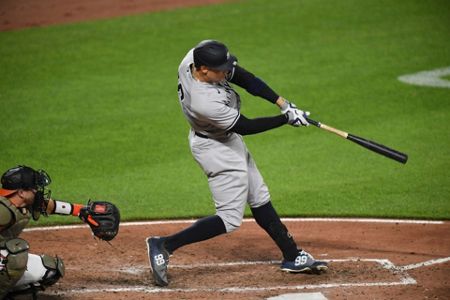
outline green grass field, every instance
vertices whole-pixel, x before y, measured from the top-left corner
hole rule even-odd
[[[198,217],[215,213],[206,179],[191,157],[187,141],[188,125],[181,112],[177,98],[177,67],[184,54],[200,40],[212,38],[223,41],[239,59],[240,64],[262,78],[279,93],[303,109],[311,111],[311,117],[330,125],[373,140],[409,154],[409,162],[404,166],[316,128],[295,128],[287,126],[262,134],[246,137],[246,141],[270,189],[275,207],[282,216],[348,216],[450,219],[450,89],[407,85],[397,80],[397,76],[450,66],[450,5],[448,1],[324,0],[285,1],[254,0],[89,22],[0,33],[0,99],[2,119],[0,165],[2,171],[20,163],[47,170],[53,178],[52,189],[54,198],[83,203],[90,198],[110,200],[118,204],[125,220]],[[277,108],[264,100],[252,97],[241,90],[242,112],[248,117],[273,115],[279,112]],[[40,220],[40,224],[77,221],[73,218],[53,217]]]

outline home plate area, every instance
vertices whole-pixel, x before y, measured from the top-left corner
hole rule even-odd
[[[218,293],[244,293],[270,291],[288,291],[342,287],[383,286],[416,284],[415,280],[404,271],[392,264],[388,259],[369,259],[349,258],[345,259],[327,260],[330,264],[330,270],[322,274],[292,274],[280,271],[279,266],[280,261],[248,261],[204,264],[178,265],[174,264],[169,267],[169,274],[170,288],[159,288],[154,286],[150,277],[150,270],[147,266],[117,269],[110,273],[108,277],[104,277],[104,271],[98,272],[91,270],[82,277],[78,277],[73,280],[68,277],[65,281],[64,288],[59,290],[60,295],[88,294],[114,292],[137,292],[154,294],[159,293]],[[294,299],[315,299],[316,295],[297,293],[286,297],[297,297]],[[80,270],[68,269],[75,273]],[[91,285],[95,282],[95,288]]]
[[[98,300],[137,299],[266,299],[273,297],[285,297],[275,299],[426,299],[447,299],[450,292],[450,222],[347,219],[284,219],[285,223],[304,248],[318,259],[329,262],[329,270],[322,274],[291,274],[280,271],[280,252],[264,231],[253,220],[246,220],[238,231],[178,249],[170,259],[168,274],[170,285],[162,289],[155,285],[151,275],[145,241],[148,236],[164,236],[183,229],[194,221],[164,221],[125,223],[121,226],[119,235],[109,244],[92,238],[89,228],[85,225],[38,228],[28,229],[22,237],[30,242],[30,253],[45,253],[62,257],[66,265],[66,275],[56,284],[40,294],[39,299],[58,300],[94,299]]]

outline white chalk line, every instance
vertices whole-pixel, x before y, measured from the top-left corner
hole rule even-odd
[[[320,259],[329,263],[338,262],[372,262],[377,263],[384,267],[385,269],[399,271],[404,271],[419,268],[436,264],[441,264],[450,261],[450,257],[448,257],[430,260],[423,262],[402,266],[396,266],[388,259],[362,258],[354,257],[355,258],[333,259]],[[281,264],[281,260],[268,260],[266,261],[242,261],[228,262],[206,263],[182,265],[183,264],[171,264],[167,267],[170,269],[188,269],[203,268],[226,267],[244,266],[261,265],[277,265]],[[114,272],[133,274],[139,275],[138,274],[150,272],[150,266],[134,266],[134,267],[111,269],[110,270]],[[67,267],[67,270],[81,270],[83,268]]]
[[[276,290],[293,290],[316,289],[336,288],[345,287],[363,287],[386,286],[412,285],[418,283],[412,278],[408,279],[403,279],[398,282],[384,282],[362,283],[354,282],[356,283],[334,283],[310,285],[280,286],[258,287],[242,287],[216,288],[202,288],[180,289],[157,288],[145,286],[139,286],[120,288],[99,288],[78,290],[71,290],[66,292],[58,291],[58,295],[76,294],[99,293],[136,292],[151,293],[192,293],[196,292],[205,293],[237,293],[260,292]]]
[[[364,283],[360,282],[346,283],[334,283],[307,285],[281,286],[257,287],[242,287],[216,288],[173,289],[142,286],[132,286],[116,288],[99,288],[78,290],[71,290],[64,292],[68,294],[75,293],[84,294],[88,293],[111,292],[132,292],[155,293],[184,292],[190,293],[195,292],[227,292],[240,293],[261,291],[282,290],[319,289],[346,287],[363,287],[386,286],[411,285],[417,284],[416,280],[409,275],[406,271],[436,264],[441,264],[450,261],[450,257],[435,259],[419,263],[402,266],[395,266],[390,260],[385,259],[361,258],[353,257],[355,258],[337,259],[327,259],[326,262],[372,262],[380,264],[384,268],[400,276],[400,280],[392,282],[374,282]],[[272,264],[278,264],[282,261],[276,260],[270,260],[268,261],[243,261],[220,263],[192,264],[190,265],[172,265],[171,268],[176,268],[189,269],[207,267],[218,267]],[[149,267],[134,267],[132,268],[114,270],[116,271],[137,274],[144,272],[149,272]]]
[[[442,258],[429,260],[424,262],[397,267],[398,270],[402,271],[415,269],[423,267],[432,265],[445,263],[450,261],[450,257],[445,257],[447,258]]]
[[[365,218],[280,218],[284,222],[347,222],[370,223],[383,223],[390,224],[388,223],[409,224],[435,224],[433,225],[445,224],[445,221],[421,220],[397,219],[387,219]],[[142,226],[180,224],[186,224],[195,223],[197,220],[162,220],[158,221],[148,221],[128,222],[124,222],[120,224],[121,227],[132,226]],[[79,225],[63,225],[39,227],[26,228],[24,231],[27,232],[38,231],[61,230],[66,230],[84,228],[89,226],[85,224]],[[256,222],[251,218],[247,218],[242,221],[245,222]]]
[[[173,268],[180,269],[209,268],[220,267],[250,266],[255,265],[277,265],[281,264],[281,260],[269,260],[265,261],[246,261],[224,262],[204,263],[183,265],[181,264],[169,264],[168,268],[171,269]],[[396,269],[395,265],[392,264],[389,260],[383,259],[361,258],[354,257],[356,258],[334,259],[321,259],[319,260],[332,263],[335,262],[372,262],[377,263],[381,265],[387,269]],[[112,271],[116,272],[120,272],[132,274],[136,274],[150,271],[150,266],[135,266],[130,268],[119,268]],[[65,268],[71,270],[80,270],[77,268]]]
[[[141,285],[109,288],[108,287],[102,288],[75,289],[66,291],[58,291],[59,294],[82,294],[93,293],[116,292],[130,292],[153,293],[169,293],[178,292],[191,293],[195,292],[210,293],[224,292],[231,293],[240,293],[277,290],[291,290],[314,289],[321,289],[347,287],[363,287],[386,286],[412,285],[417,284],[416,280],[409,275],[406,271],[411,265],[400,267],[395,266],[390,260],[386,259],[362,258],[353,257],[355,258],[335,259],[329,259],[324,261],[333,262],[371,262],[380,264],[385,269],[391,271],[393,275],[399,276],[399,280],[391,282],[361,282],[339,283],[314,284],[310,285],[277,286],[259,287],[238,287],[216,288],[162,288],[145,286]],[[181,268],[188,269],[206,267],[218,267],[267,264],[279,264],[280,261],[271,260],[269,261],[242,261],[222,263],[193,264],[189,265],[172,265],[171,268]],[[145,267],[138,268],[134,267],[131,272],[124,269],[115,270],[130,273],[149,271],[149,267]],[[442,263],[450,260],[450,256],[448,258],[436,260],[432,263]],[[431,264],[431,260],[421,264]]]

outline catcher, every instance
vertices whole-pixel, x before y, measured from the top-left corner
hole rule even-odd
[[[49,175],[43,170],[35,170],[26,166],[17,166],[6,171],[1,177],[0,200],[0,299],[13,299],[16,294],[32,294],[35,299],[37,292],[56,283],[64,275],[65,269],[63,261],[60,257],[53,257],[46,255],[37,255],[28,253],[29,247],[28,242],[18,237],[31,219],[38,220],[41,214],[46,216],[52,214],[77,216],[91,227],[93,234],[100,239],[108,241],[114,238],[118,232],[120,220],[120,215],[116,206],[112,203],[100,201],[89,201],[87,205],[73,204],[50,198],[51,191],[47,187],[51,182]]]

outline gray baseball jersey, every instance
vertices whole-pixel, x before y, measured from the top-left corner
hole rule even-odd
[[[203,170],[208,179],[209,186],[215,203],[216,213],[224,222],[227,232],[231,232],[239,227],[242,221],[246,203],[253,207],[259,207],[270,201],[269,191],[244,142],[240,135],[229,131],[236,123],[240,115],[240,97],[226,80],[215,84],[197,81],[193,75],[193,49],[186,54],[178,69],[178,96],[184,114],[191,127],[191,131],[189,135],[190,148],[194,158]],[[207,137],[200,137],[196,132]]]
[[[198,81],[193,77],[191,67],[193,63],[193,48],[186,56],[181,63],[178,70],[179,80],[178,90],[180,102],[185,116],[190,124],[192,129],[204,135],[214,138],[221,138],[226,137],[229,129],[233,127],[239,117],[240,101],[239,95],[234,91],[226,80],[219,83],[214,84]]]

